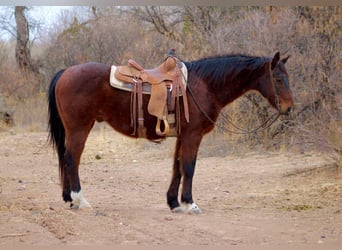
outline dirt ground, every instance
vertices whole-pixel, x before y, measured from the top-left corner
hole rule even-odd
[[[171,176],[172,155],[175,139],[169,138],[161,144],[154,144],[144,140],[129,139],[111,131],[102,130],[91,133],[82,158],[80,176],[84,194],[93,209],[72,210],[62,201],[58,175],[57,158],[51,148],[46,145],[46,133],[32,133],[4,132],[0,133],[0,245],[99,245],[123,244],[142,245],[168,245],[175,244],[259,246],[263,245],[278,246],[292,244],[325,245],[332,244],[338,246],[342,244],[342,172],[324,156],[314,153],[277,153],[261,154],[252,152],[246,155],[225,157],[211,156],[206,153],[206,141],[202,144],[197,163],[193,191],[194,199],[203,211],[200,215],[176,214],[171,213],[166,203],[166,193]]]

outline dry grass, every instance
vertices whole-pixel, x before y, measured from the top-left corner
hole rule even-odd
[[[45,94],[38,94],[37,96],[26,98],[20,101],[16,101],[14,105],[15,109],[15,112],[13,116],[15,122],[15,126],[17,130],[26,131],[32,132],[43,131],[47,129],[47,99]]]
[[[328,7],[314,8],[303,8],[302,13],[311,18],[305,18],[299,14],[299,8],[286,8],[274,7],[271,12],[261,8],[236,8],[217,23],[216,18],[220,17],[220,9],[212,10],[213,24],[207,34],[198,36],[206,27],[192,26],[201,24],[199,16],[196,24],[186,23],[186,27],[179,24],[172,31],[179,32],[180,44],[169,40],[152,30],[150,25],[142,26],[137,16],[130,16],[131,23],[123,33],[119,26],[113,24],[113,16],[109,15],[91,23],[96,28],[92,29],[81,28],[82,32],[78,35],[79,29],[72,29],[66,21],[64,31],[50,32],[51,40],[47,39],[42,48],[47,48],[47,52],[41,52],[44,71],[47,77],[43,80],[32,76],[22,76],[17,72],[14,60],[9,56],[5,56],[9,63],[0,65],[1,95],[6,98],[6,106],[0,103],[2,111],[14,111],[15,130],[46,131],[47,125],[47,109],[46,92],[51,75],[59,68],[87,60],[99,60],[108,63],[115,62],[119,63],[127,57],[132,57],[150,68],[164,57],[170,46],[175,47],[179,56],[185,60],[198,59],[209,54],[242,53],[263,56],[271,56],[277,51],[286,52],[292,56],[286,64],[296,104],[295,111],[290,117],[283,117],[268,129],[263,132],[245,135],[232,134],[221,129],[235,130],[231,124],[225,122],[224,117],[228,116],[234,123],[245,129],[252,129],[263,122],[274,113],[266,101],[253,94],[239,99],[224,109],[223,113],[214,132],[208,137],[207,141],[215,140],[215,143],[207,143],[208,150],[206,154],[217,154],[224,155],[228,153],[240,154],[252,150],[270,150],[303,152],[314,150],[327,152],[335,159],[337,164],[341,167],[342,109],[342,91],[341,87],[342,71],[342,47],[340,21],[336,16],[341,9]],[[128,34],[139,34],[144,37],[133,45],[127,46],[135,38]],[[7,47],[0,44],[0,58],[4,57]],[[115,49],[108,45],[99,47],[99,44],[115,44]],[[112,34],[109,41],[105,39],[105,34]],[[144,26],[148,32],[142,31]],[[153,46],[159,50],[152,49]]]

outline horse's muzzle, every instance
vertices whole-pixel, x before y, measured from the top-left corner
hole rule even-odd
[[[289,107],[285,108],[287,109],[281,110],[280,111],[281,116],[282,115],[286,115],[286,116],[291,114],[293,112],[294,108],[295,107],[291,106]]]

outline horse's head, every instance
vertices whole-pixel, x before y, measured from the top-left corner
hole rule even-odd
[[[285,65],[289,57],[289,56],[280,60],[280,54],[278,51],[273,58],[266,63],[264,68],[265,72],[258,82],[258,89],[263,96],[267,99],[274,108],[278,110],[280,114],[287,114],[292,111],[294,106],[294,102],[288,79],[288,74],[286,70]]]

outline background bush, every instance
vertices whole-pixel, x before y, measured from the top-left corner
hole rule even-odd
[[[254,94],[248,94],[226,107],[219,120],[217,128],[210,138],[214,138],[216,142],[211,152],[233,152],[237,150],[291,150],[302,152],[314,150],[329,153],[341,165],[342,139],[342,70],[341,7],[202,7],[194,6],[170,7],[144,6],[142,7],[78,7],[61,13],[55,24],[41,32],[39,39],[32,42],[32,56],[39,66],[40,75],[21,74],[18,70],[14,57],[15,39],[0,42],[0,82],[1,108],[13,111],[16,129],[35,131],[46,131],[47,102],[45,95],[51,78],[58,70],[72,65],[89,61],[96,61],[108,64],[125,64],[129,58],[133,58],[146,67],[154,67],[161,62],[170,48],[176,48],[177,55],[184,60],[194,60],[213,55],[239,53],[261,56],[272,56],[279,50],[284,56],[291,55],[287,65],[291,85],[295,99],[295,111],[290,117],[283,117],[267,130],[256,134],[236,135],[219,128],[235,129],[224,119],[229,117],[233,122],[246,129],[251,129],[269,118],[275,111],[270,108],[266,101]]]

